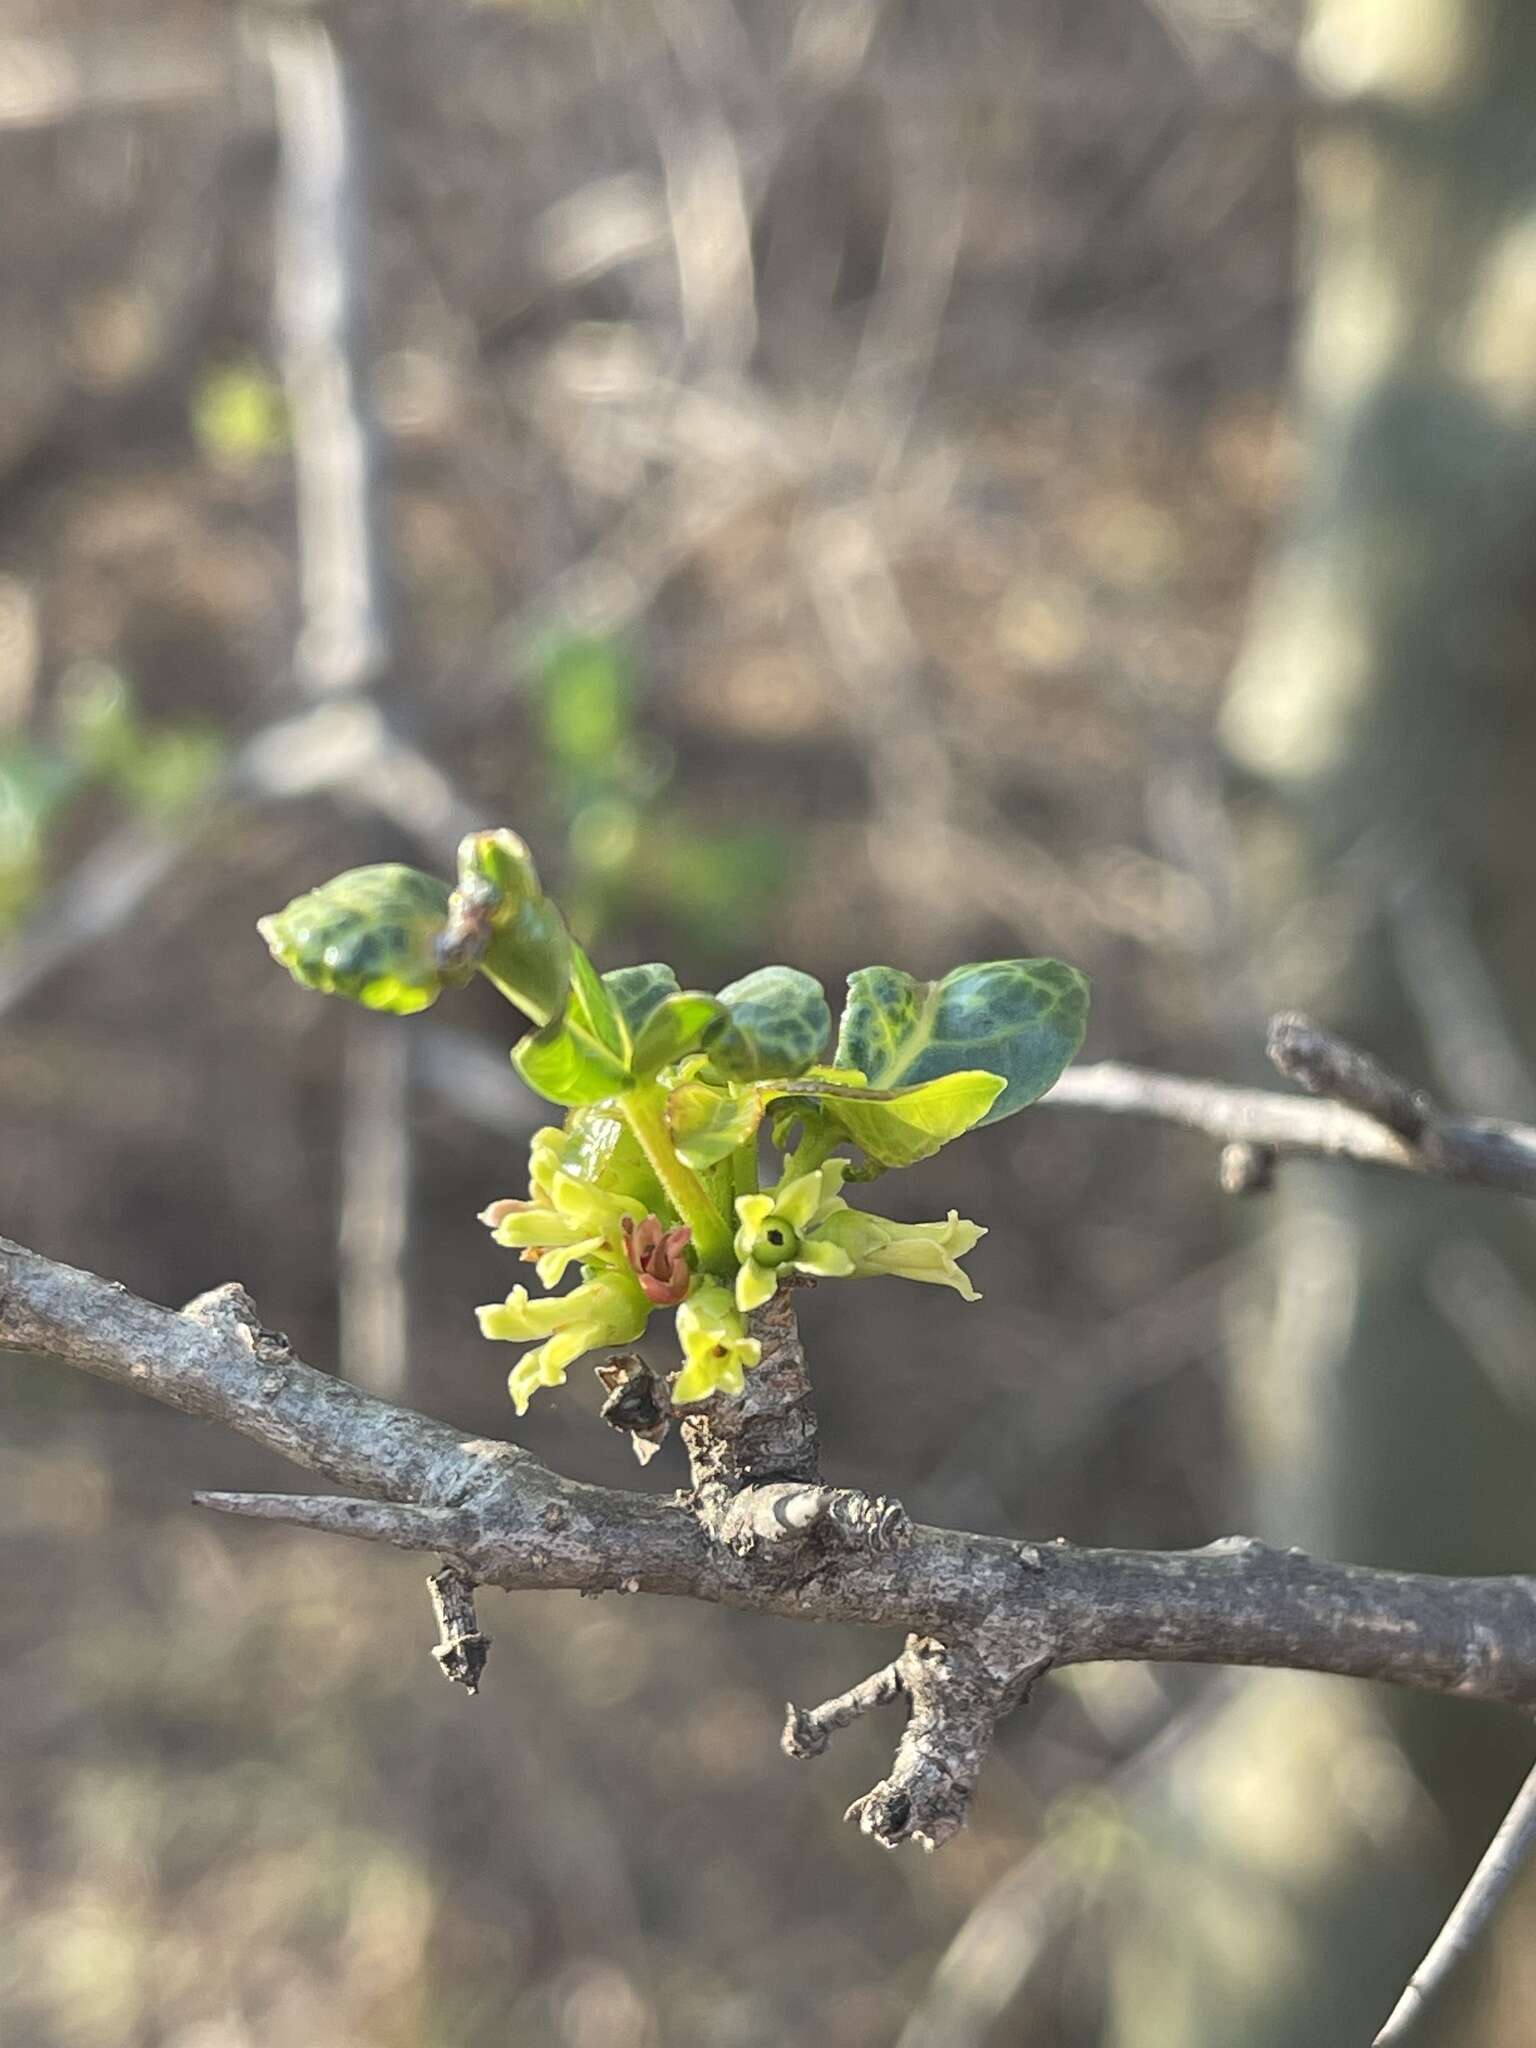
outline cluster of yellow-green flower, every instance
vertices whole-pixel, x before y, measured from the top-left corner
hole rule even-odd
[[[892,1275],[951,1286],[968,1302],[980,1298],[958,1263],[985,1232],[952,1211],[944,1222],[905,1224],[850,1207],[840,1191],[849,1162],[835,1157],[803,1172],[788,1168],[774,1189],[735,1197],[734,1280],[698,1268],[689,1227],[652,1208],[658,1188],[610,1185],[628,1162],[612,1147],[593,1143],[594,1112],[576,1111],[570,1129],[542,1128],[531,1147],[529,1198],[496,1201],[481,1215],[499,1244],[520,1250],[546,1287],[556,1287],[576,1261],[584,1277],[570,1292],[532,1297],[524,1285],[476,1312],[488,1338],[532,1344],[508,1376],[511,1395],[520,1415],[537,1388],[563,1384],[570,1364],[591,1351],[635,1342],[657,1308],[674,1307],[683,1366],[671,1389],[678,1405],[742,1391],[745,1371],[760,1362],[761,1346],[745,1319],[770,1300],[785,1273],[820,1279]]]
[[[567,1112],[563,1125],[542,1128],[532,1140],[528,1197],[496,1201],[482,1216],[500,1244],[519,1250],[546,1289],[558,1289],[573,1265],[581,1277],[567,1292],[532,1296],[525,1285],[477,1313],[487,1337],[529,1345],[509,1377],[520,1414],[538,1387],[562,1384],[573,1361],[597,1349],[634,1343],[658,1308],[674,1311],[683,1362],[671,1391],[678,1404],[739,1392],[762,1347],[747,1325],[788,1275],[823,1280],[889,1275],[948,1286],[969,1301],[978,1297],[959,1264],[984,1232],[951,1210],[943,1222],[904,1224],[849,1205],[843,1185],[924,1161],[962,1133],[1018,1112],[1048,1089],[1081,1044],[1088,999],[1086,978],[1059,960],[973,962],[929,983],[886,965],[853,972],[830,1064],[822,1063],[835,1027],[817,979],[785,964],[761,967],[715,992],[681,988],[672,968],[657,962],[600,973],[571,934],[516,832],[499,828],[469,834],[460,847],[456,887],[396,864],[347,871],[259,923],[273,954],[302,985],[408,1017],[481,973],[528,1022],[511,1055],[529,1088]],[[765,1140],[782,1154],[774,1185],[759,1185]]]

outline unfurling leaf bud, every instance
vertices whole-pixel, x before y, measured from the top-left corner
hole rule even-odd
[[[370,1008],[407,1016],[431,1006],[444,987],[468,978],[441,963],[437,947],[448,921],[449,891],[442,881],[401,864],[386,864],[349,870],[259,921],[258,928],[274,957],[302,986],[352,999]]]
[[[564,1010],[571,979],[571,945],[559,908],[543,893],[533,861],[522,839],[508,828],[471,833],[459,844],[458,885],[453,892],[438,954],[445,971],[463,973],[480,967],[502,992],[539,1027]]]

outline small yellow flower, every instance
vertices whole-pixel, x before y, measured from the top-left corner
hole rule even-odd
[[[844,1206],[821,1225],[823,1236],[848,1256],[854,1276],[888,1275],[950,1286],[969,1302],[982,1298],[956,1261],[965,1256],[986,1233],[985,1228],[961,1219],[953,1208],[944,1222],[907,1224]]]
[[[683,1370],[672,1383],[671,1398],[676,1405],[699,1401],[718,1391],[739,1395],[744,1385],[744,1370],[757,1366],[761,1356],[761,1342],[746,1335],[743,1319],[725,1286],[713,1281],[699,1284],[677,1310],[676,1323],[685,1362]]]
[[[787,1268],[815,1277],[847,1277],[855,1270],[849,1254],[824,1235],[824,1222],[846,1206],[839,1192],[847,1162],[832,1158],[819,1168],[783,1181],[773,1191],[737,1197],[735,1207],[739,1225],[733,1245],[739,1264],[734,1291],[736,1307],[745,1314],[763,1305],[774,1294],[780,1269]]]
[[[628,1266],[602,1270],[566,1294],[531,1299],[525,1287],[514,1288],[505,1301],[476,1309],[482,1333],[489,1339],[509,1341],[545,1340],[520,1358],[509,1377],[509,1387],[518,1415],[525,1413],[532,1393],[539,1387],[563,1384],[570,1364],[584,1354],[600,1347],[630,1343],[642,1334],[651,1308]]]

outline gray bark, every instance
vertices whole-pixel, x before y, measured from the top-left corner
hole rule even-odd
[[[1436,1578],[1336,1564],[1239,1538],[1182,1554],[1091,1550],[908,1525],[890,1507],[819,1483],[808,1384],[790,1297],[780,1295],[761,1318],[766,1365],[755,1398],[691,1416],[696,1490],[669,1500],[567,1481],[512,1444],[465,1437],[447,1425],[377,1400],[303,1364],[236,1285],[217,1288],[178,1313],[136,1298],[123,1287],[0,1240],[0,1349],[37,1353],[233,1429],[361,1496],[204,1495],[206,1506],[440,1554],[448,1564],[433,1588],[449,1675],[478,1683],[486,1643],[468,1599],[473,1587],[669,1593],[792,1618],[865,1623],[908,1631],[907,1647],[884,1674],[820,1710],[790,1710],[789,1753],[815,1755],[830,1732],[885,1699],[904,1698],[911,1711],[891,1775],[850,1812],[878,1842],[938,1844],[961,1824],[994,1727],[1050,1666],[1120,1659],[1289,1666],[1536,1708],[1536,1577]]]

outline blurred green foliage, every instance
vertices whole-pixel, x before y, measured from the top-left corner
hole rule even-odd
[[[280,384],[263,365],[252,359],[206,368],[195,385],[190,399],[190,418],[194,436],[206,457],[227,468],[240,468],[284,450],[289,438],[287,407]]]
[[[153,821],[171,821],[204,794],[224,762],[224,743],[212,729],[192,723],[150,723],[143,718],[128,680],[107,663],[88,661],[74,665],[61,684],[51,733],[41,739],[21,736],[0,740],[0,937],[20,925],[46,881],[52,841],[75,806],[92,793],[109,797],[131,816]]]
[[[641,729],[641,691],[632,664],[616,641],[559,633],[538,650],[531,681],[536,738],[550,771],[551,797],[565,834],[562,895],[572,930],[589,947],[614,923],[637,912],[673,923],[696,947],[716,952],[752,942],[790,878],[787,838],[769,826],[724,827],[692,822],[671,795],[676,771],[670,748]]]

